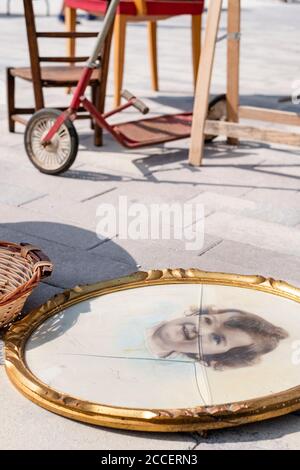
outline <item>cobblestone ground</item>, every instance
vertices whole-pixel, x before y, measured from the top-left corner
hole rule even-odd
[[[187,165],[188,140],[144,151],[124,151],[106,134],[103,149],[96,149],[92,143],[92,134],[87,123],[79,123],[80,151],[72,169],[60,177],[45,176],[37,172],[26,159],[23,143],[23,129],[20,125],[15,134],[8,134],[5,99],[5,67],[25,65],[28,61],[23,18],[19,2],[12,2],[12,14],[9,18],[0,9],[0,238],[18,242],[27,240],[42,247],[55,263],[55,274],[40,286],[26,305],[27,310],[43,302],[55,293],[79,283],[90,283],[127,274],[136,270],[160,267],[197,267],[202,269],[243,273],[258,273],[300,284],[300,149],[244,142],[238,147],[228,147],[222,139],[206,148],[203,168],[192,168]],[[0,432],[0,448],[48,449],[241,449],[300,448],[300,417],[295,414],[278,419],[237,429],[213,432],[205,440],[197,434],[151,435],[104,430],[70,421],[45,411],[23,398],[9,383],[4,370],[0,342],[0,406],[2,410]],[[241,78],[241,102],[269,106],[279,109],[297,109],[277,101],[280,97],[290,95],[294,80],[300,80],[299,61],[299,4],[282,4],[278,1],[246,1],[244,3]],[[127,47],[125,86],[139,95],[150,105],[153,114],[192,108],[192,75],[188,18],[183,17],[162,22],[159,29],[160,93],[150,91],[145,24],[136,24],[129,27]],[[105,243],[95,236],[96,210],[99,204],[109,202],[118,206],[119,197],[126,195],[130,202],[182,202],[197,201],[205,206],[205,242],[203,248],[196,251],[185,251],[185,242],[119,240],[116,232]],[[224,43],[219,43],[213,85],[213,93],[224,92],[226,48]],[[51,1],[52,17],[45,17],[43,1],[38,1],[38,23],[47,30],[61,28],[54,14],[59,2]],[[32,103],[31,85],[17,82],[17,99],[19,104]],[[50,107],[69,100],[62,89],[47,93],[47,103]],[[44,48],[63,52],[64,44],[58,40],[43,43]],[[82,17],[80,29],[98,29],[100,22],[88,22]],[[112,79],[111,75],[107,107],[112,103]],[[133,113],[125,113],[125,119],[133,117]],[[91,42],[87,40],[82,48],[88,48]],[[224,12],[221,35],[225,24]]]

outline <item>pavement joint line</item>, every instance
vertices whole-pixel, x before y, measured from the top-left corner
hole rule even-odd
[[[190,433],[191,440],[192,439],[194,442],[193,446],[192,444],[189,450],[193,451],[196,450],[196,449],[200,442],[195,432],[194,432]]]
[[[122,257],[112,255],[108,256],[105,256],[105,254],[101,254],[101,257],[102,259],[109,260],[112,262],[122,263],[122,264],[127,266],[131,268],[133,267],[133,263],[131,263],[123,259],[122,258]],[[137,263],[134,263],[134,267],[139,269],[141,268],[141,264],[139,262],[135,262]],[[113,239],[107,239],[104,243],[115,240]],[[97,252],[97,256],[100,256]]]
[[[26,205],[38,200],[45,198],[45,197],[49,195],[47,194],[42,194],[44,195],[37,196],[29,200],[24,202],[17,205],[16,207],[24,207]]]
[[[108,242],[113,240],[118,237],[114,237],[112,238],[107,238],[101,241],[101,239],[99,242],[92,246],[86,249],[88,250],[85,251],[90,251]]]
[[[204,435],[199,432],[195,431],[196,432],[193,432],[191,437],[194,439],[195,443],[195,444],[192,449],[192,450],[196,450],[197,447],[202,443],[205,438],[205,433]]]
[[[54,282],[44,281],[43,280],[43,284],[44,284],[48,286],[60,289],[64,291],[70,289],[70,287],[58,285],[53,283]],[[74,285],[73,287],[75,287]]]
[[[98,198],[100,196],[107,194],[116,190],[117,188],[118,187],[114,187],[112,188],[111,188],[102,192],[89,197],[81,200],[80,202],[82,203]]]
[[[217,241],[210,246],[208,247],[199,254],[197,255],[200,257],[213,249],[220,245],[224,242],[224,240],[220,240],[218,241]]]
[[[57,240],[49,239],[43,236],[34,234],[33,233],[21,230],[15,230],[13,231],[17,234],[24,235],[31,237],[33,236],[38,239],[46,241],[50,243],[54,243],[63,247],[65,247],[69,249],[72,248],[78,250],[84,251],[88,251],[92,248],[86,248],[86,249],[75,246],[58,241]],[[4,223],[2,224],[0,224],[0,227],[6,228],[5,226],[6,224]],[[84,227],[81,227],[86,230],[88,230]],[[59,223],[61,222],[56,222]]]
[[[256,189],[251,188],[253,189],[248,189],[238,197],[243,198],[255,190]]]
[[[262,167],[259,167],[255,168],[255,171],[261,174],[268,175],[279,176],[277,177],[293,179],[299,180],[299,176],[295,175],[296,176],[289,174],[281,173],[274,171],[269,171],[261,166]],[[295,166],[294,164],[293,166]],[[270,168],[270,165],[269,166]]]

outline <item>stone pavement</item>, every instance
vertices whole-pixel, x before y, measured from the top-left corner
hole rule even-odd
[[[9,18],[0,13],[0,232],[0,239],[15,241],[29,241],[42,247],[54,262],[56,267],[53,276],[39,287],[26,306],[27,311],[63,289],[79,283],[90,283],[127,274],[136,270],[160,267],[197,267],[201,269],[242,273],[257,273],[287,280],[300,286],[300,149],[244,142],[237,148],[227,146],[222,139],[206,148],[204,166],[198,169],[187,166],[188,140],[145,151],[124,151],[107,135],[103,149],[94,149],[88,123],[79,123],[80,152],[71,170],[58,178],[39,174],[25,157],[22,126],[11,136],[7,131],[5,100],[5,67],[28,63],[24,25],[19,2],[12,2],[13,15]],[[22,397],[8,382],[3,366],[0,366],[0,406],[1,410],[0,449],[243,449],[300,449],[300,417],[295,414],[278,419],[237,429],[213,432],[205,440],[197,434],[151,435],[100,429],[67,420],[43,410]],[[279,109],[297,108],[278,103],[278,98],[291,93],[293,81],[300,80],[298,28],[300,5],[272,1],[244,0],[241,81],[242,101],[273,106]],[[185,17],[165,21],[159,28],[159,47],[161,90],[157,95],[149,90],[149,72],[146,60],[146,29],[141,23],[129,27],[125,81],[126,87],[142,96],[152,109],[153,114],[192,108],[192,75],[189,51],[189,22]],[[119,240],[116,232],[109,240],[103,241],[95,236],[96,210],[100,204],[109,202],[118,205],[119,197],[126,195],[130,202],[152,203],[197,201],[205,206],[205,246],[199,251],[185,251],[184,242]],[[224,92],[225,43],[219,43],[213,85],[213,93]],[[20,103],[31,103],[32,93],[29,84],[18,83],[17,97]],[[37,2],[41,16],[37,19],[47,30],[59,27],[55,17],[43,17],[43,2]],[[69,101],[61,89],[48,92],[48,105]],[[83,19],[81,28],[98,29],[99,22],[88,23]],[[53,41],[48,47],[63,49],[64,44],[60,41]],[[112,84],[109,88],[108,107],[112,100]],[[59,2],[54,0],[51,5],[53,13]],[[131,112],[125,114],[125,119],[133,117]],[[0,365],[3,360],[0,341]]]

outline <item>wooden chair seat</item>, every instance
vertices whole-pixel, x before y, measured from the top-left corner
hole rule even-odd
[[[121,92],[123,85],[123,78],[125,58],[126,29],[129,22],[148,21],[149,50],[150,58],[152,87],[155,92],[159,90],[158,68],[157,33],[157,21],[166,19],[173,16],[184,15],[189,15],[191,19],[192,51],[193,71],[194,84],[196,84],[197,74],[201,51],[201,19],[204,9],[205,0],[121,0],[117,12],[115,24],[115,44],[114,65],[115,87],[115,105],[118,106],[121,101]],[[66,22],[68,31],[72,32],[76,32],[76,10],[81,9],[97,15],[103,15],[106,10],[108,2],[105,0],[64,0],[66,8]],[[71,37],[68,42],[69,57],[74,57],[75,53],[75,43],[73,38]],[[170,45],[170,49],[176,51],[176,44]]]
[[[204,5],[204,0],[147,0],[147,15],[152,16],[173,16],[189,14],[190,15],[199,15],[203,13]],[[76,8],[94,12],[94,13],[104,15],[107,7],[107,0],[68,0],[67,5],[72,8]],[[118,14],[125,15],[134,16],[138,14],[136,4],[134,0],[122,0],[118,8]]]
[[[79,80],[83,71],[83,67],[77,66],[71,66],[51,66],[41,67],[41,79],[43,82],[43,86],[59,87],[64,86],[75,86]],[[32,71],[30,67],[26,67],[20,68],[19,67],[10,69],[11,75],[28,81],[32,81]],[[99,71],[94,69],[90,83],[91,84],[96,84],[99,80]]]

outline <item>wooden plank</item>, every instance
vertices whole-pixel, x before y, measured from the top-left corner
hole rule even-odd
[[[215,0],[210,2],[207,17],[207,23],[203,51],[200,60],[195,96],[193,121],[191,135],[191,145],[189,155],[189,164],[196,166],[200,166],[201,165],[204,148],[204,134],[205,122],[207,117],[207,113],[213,66],[216,46],[217,33],[219,28],[220,16],[222,8],[222,0]]]
[[[275,110],[264,108],[253,107],[247,106],[239,106],[239,117],[242,119],[258,120],[287,125],[297,126],[300,125],[300,114]]]
[[[97,37],[99,33],[95,32],[37,32],[37,37],[40,38],[90,38]]]
[[[289,145],[294,146],[300,146],[300,133],[285,132],[277,130],[244,125],[239,123],[232,123],[221,121],[213,121],[207,120],[205,124],[205,135],[222,135],[227,137],[231,137],[235,139],[241,139],[251,141],[258,141]]]
[[[14,110],[14,114],[18,115],[19,114],[31,114],[35,113],[35,108],[15,108]]]
[[[228,21],[227,25],[228,31],[227,54],[227,116],[229,122],[239,122],[239,79],[240,57],[240,41],[238,37],[241,29],[241,9],[240,0],[228,0]],[[229,143],[237,146],[238,141],[235,139],[229,138]]]
[[[40,62],[44,62],[61,63],[70,63],[85,62],[87,61],[89,57],[88,56],[74,57],[64,57],[61,56],[57,57],[40,57]]]
[[[28,122],[29,121],[25,119],[18,115],[12,115],[11,117],[14,121],[26,126]]]

